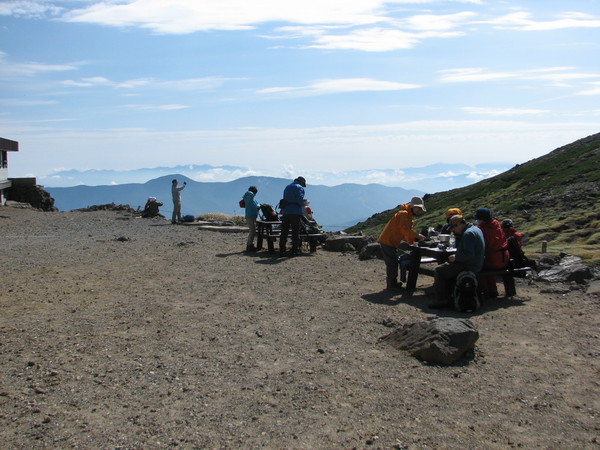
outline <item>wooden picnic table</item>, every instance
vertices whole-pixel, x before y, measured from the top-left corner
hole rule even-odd
[[[456,253],[456,248],[444,248],[421,246],[415,244],[410,246],[411,254],[411,261],[408,270],[406,289],[415,289],[419,273],[433,277],[434,275],[434,268],[421,267],[422,262],[436,262],[440,264],[447,262],[449,256]],[[478,275],[483,275],[500,276],[502,279],[506,296],[511,297],[516,295],[516,288],[514,278],[522,278],[533,269],[529,267],[515,268],[510,263],[507,268],[494,270],[483,270]]]
[[[270,221],[256,220],[257,245],[257,249],[260,250],[263,244],[263,240],[266,240],[269,253],[275,253],[275,242],[281,237],[281,221]],[[299,236],[300,240],[308,243],[311,253],[316,252],[318,243],[324,240],[325,236],[323,233],[313,234],[300,233]],[[291,239],[291,232],[289,236]]]
[[[424,267],[420,267],[422,262],[435,262],[439,265],[448,261],[448,257],[456,252],[456,248],[443,248],[423,246],[416,244],[410,245],[411,257],[406,286],[406,289],[415,289],[417,280],[419,274],[434,276],[434,269]]]

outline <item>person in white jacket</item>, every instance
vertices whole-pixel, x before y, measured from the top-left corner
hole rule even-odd
[[[178,187],[178,180],[173,178],[172,183],[172,194],[174,207],[173,208],[172,220],[172,224],[176,224],[178,221],[182,221],[181,210],[181,191],[185,188],[187,183],[184,181],[182,185]]]

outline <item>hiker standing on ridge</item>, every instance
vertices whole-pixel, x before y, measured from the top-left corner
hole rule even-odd
[[[178,180],[173,178],[172,183],[172,194],[174,207],[172,217],[172,224],[176,224],[178,221],[182,221],[181,210],[181,191],[185,188],[187,183],[184,180],[182,186],[178,186]]]
[[[397,252],[397,248],[403,240],[412,245],[417,240],[422,240],[426,238],[422,235],[417,233],[413,230],[414,215],[419,215],[426,211],[424,204],[423,199],[419,197],[413,197],[409,203],[403,204],[398,212],[391,218],[378,238],[382,251],[384,261],[386,265],[386,288],[392,290],[398,290],[403,285],[398,280],[399,264]]]
[[[304,199],[306,183],[304,177],[298,177],[284,189],[283,197],[279,204],[283,215],[282,218],[280,242],[280,256],[285,256],[286,245],[287,237],[291,227],[292,239],[292,245],[289,256],[298,256],[300,249],[300,241],[299,234],[301,219],[304,211]]]

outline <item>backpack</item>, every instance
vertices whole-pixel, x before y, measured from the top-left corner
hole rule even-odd
[[[301,215],[300,229],[300,233],[305,234],[321,234],[322,230],[317,226],[316,222],[312,221],[314,222],[309,221],[306,217],[302,216]]]
[[[536,265],[535,261],[529,259],[525,255],[521,247],[519,246],[517,238],[515,236],[511,236],[507,238],[506,242],[510,257],[513,262],[514,266],[512,267],[517,268],[530,267],[535,270],[536,269]]]
[[[278,221],[279,219],[278,215],[276,213],[271,205],[264,203],[265,204],[261,204],[260,209],[261,215],[263,220],[266,221]]]
[[[477,291],[478,282],[477,281],[477,277],[472,271],[462,271],[457,277],[453,294],[454,307],[457,311],[466,312],[476,312],[480,307],[480,303]]]

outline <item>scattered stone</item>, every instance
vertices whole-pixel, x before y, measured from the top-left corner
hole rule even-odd
[[[114,239],[117,241],[122,242],[127,242],[132,240],[133,239],[124,236],[122,236]]]
[[[359,260],[368,260],[377,258],[381,259],[383,258],[380,244],[376,242],[372,242],[374,243],[369,243],[365,246],[360,249],[359,256]]]
[[[469,319],[445,318],[437,318],[424,322],[420,322],[404,325],[379,340],[390,343],[396,348],[408,351],[411,355],[430,362],[448,365],[453,364],[469,351],[473,350],[479,334],[474,324]]]
[[[561,282],[565,283],[573,281],[579,284],[585,284],[587,280],[589,280],[593,278],[592,270],[584,264],[582,259],[571,255],[561,254],[561,258],[559,264],[538,272],[536,279],[542,281],[554,283]]]
[[[354,249],[359,251],[365,246],[369,243],[369,238],[364,236],[342,235],[332,235],[327,238],[324,245],[325,250],[341,252],[346,251],[347,245],[348,244],[352,245]]]
[[[594,280],[589,283],[588,289],[587,287],[586,293],[590,295],[600,295],[600,280]]]

